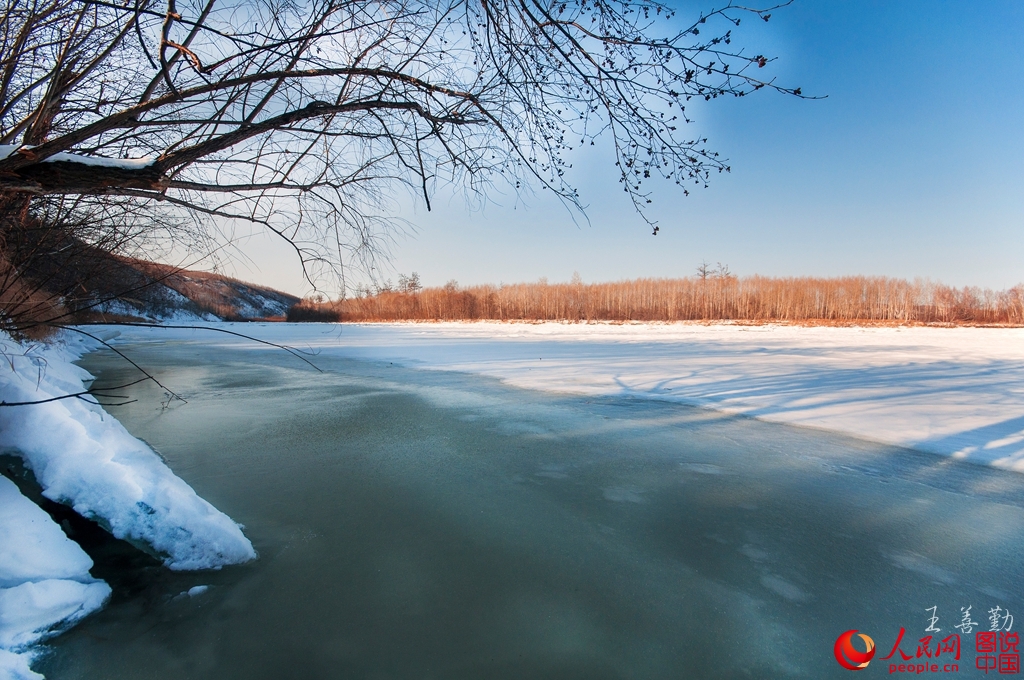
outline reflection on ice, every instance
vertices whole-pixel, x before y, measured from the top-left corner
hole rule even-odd
[[[708,475],[718,475],[725,474],[725,470],[721,467],[716,465],[704,463],[683,463],[679,465],[684,469],[690,471]]]
[[[611,487],[603,489],[603,497],[607,500],[615,502],[644,503],[643,490],[632,488]]]
[[[797,586],[776,575],[770,574],[761,577],[761,582],[765,587],[788,600],[795,602],[804,602],[811,599],[811,596],[802,590]]]
[[[948,570],[932,562],[924,556],[912,552],[902,551],[904,552],[883,553],[894,565],[917,573],[937,584],[946,585],[953,585],[956,581],[956,577]]]

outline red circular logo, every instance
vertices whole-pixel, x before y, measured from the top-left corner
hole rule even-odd
[[[834,648],[835,657],[839,664],[846,669],[855,671],[866,668],[875,654],[875,645],[872,638],[855,630],[849,630],[840,635],[837,639]],[[852,641],[853,635],[857,635],[865,642],[866,649],[863,653],[854,648]]]

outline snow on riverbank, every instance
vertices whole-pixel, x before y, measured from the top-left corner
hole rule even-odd
[[[201,498],[183,481],[175,476],[151,448],[128,433],[121,424],[100,407],[85,400],[72,398],[41,404],[0,408],[0,448],[17,451],[31,468],[46,497],[69,505],[83,516],[97,520],[119,538],[149,547],[163,558],[165,565],[176,570],[210,569],[255,559],[254,549],[233,521]],[[64,344],[51,346],[37,345],[25,351],[7,340],[6,361],[0,376],[0,399],[8,403],[44,399],[84,391],[84,384],[92,378],[86,371],[70,363],[90,348],[83,342],[67,339]]]
[[[5,680],[43,680],[44,676],[32,671],[29,664],[32,658],[30,654],[18,654],[0,649],[0,679]]]
[[[667,324],[480,323],[330,324],[250,324],[222,326],[263,339],[315,350],[325,355],[397,362],[422,368],[460,371],[492,376],[519,387],[578,394],[628,396],[694,404],[773,421],[820,428],[1024,472],[1024,329],[907,327],[827,327]],[[207,343],[246,343],[217,333],[183,330],[123,329],[122,341],[182,338]]]
[[[0,451],[21,456],[49,499],[68,504],[83,516],[96,520],[117,536],[157,553],[169,568],[184,570],[218,568],[255,559],[255,550],[233,521],[201,498],[163,463],[159,456],[95,404],[74,397],[38,404],[0,407]],[[27,670],[33,644],[98,609],[110,594],[108,585],[89,576],[92,561],[41,509],[22,495],[12,481],[0,476],[0,677],[39,677]],[[0,401],[7,403],[44,400],[83,391],[92,376],[70,363],[91,347],[72,337],[53,345],[22,345],[0,335]]]
[[[71,625],[101,607],[111,593],[109,586],[89,575],[93,562],[77,544],[67,538],[59,526],[40,508],[22,495],[14,483],[0,476],[0,677],[41,677],[30,672],[28,664],[32,657],[31,645],[58,631]]]

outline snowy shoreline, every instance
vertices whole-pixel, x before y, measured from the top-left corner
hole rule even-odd
[[[98,522],[114,535],[160,557],[166,567],[176,570],[214,569],[255,559],[256,553],[238,525],[200,497],[165,465],[151,448],[128,433],[120,423],[95,404],[80,398],[54,398],[83,392],[93,376],[71,363],[99,344],[66,335],[49,344],[19,343],[0,335],[4,363],[0,368],[0,400],[7,404],[51,400],[29,405],[7,405],[0,409],[0,452],[18,455],[32,471],[46,498],[72,507],[80,515]],[[36,645],[102,607],[111,592],[107,584],[91,576],[92,560],[45,512],[23,495],[14,482],[0,476],[0,678],[42,678],[28,667],[38,651]]]

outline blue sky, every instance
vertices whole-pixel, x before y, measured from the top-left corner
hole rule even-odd
[[[690,276],[701,261],[726,263],[737,274],[837,276],[851,274],[925,277],[951,284],[1006,288],[1024,280],[1024,2],[824,1],[799,0],[775,13],[770,22],[744,21],[736,38],[750,51],[779,57],[771,66],[781,82],[827,98],[811,102],[763,91],[747,98],[718,100],[697,109],[689,129],[730,160],[733,172],[713,177],[711,186],[683,197],[670,182],[656,188],[653,216],[663,228],[656,238],[630,208],[609,161],[599,153],[577,159],[575,180],[588,207],[590,223],[575,224],[564,208],[544,196],[497,196],[484,210],[470,211],[460,200],[439,197],[432,212],[410,208],[406,216],[418,230],[396,241],[388,276],[417,271],[426,285],[439,285],[451,279],[467,284],[569,279],[576,270],[587,282],[642,277]],[[280,251],[257,238],[248,246],[254,265],[237,267],[237,276],[304,293],[296,264],[280,260]],[[702,3],[686,2],[679,15],[692,16]]]

